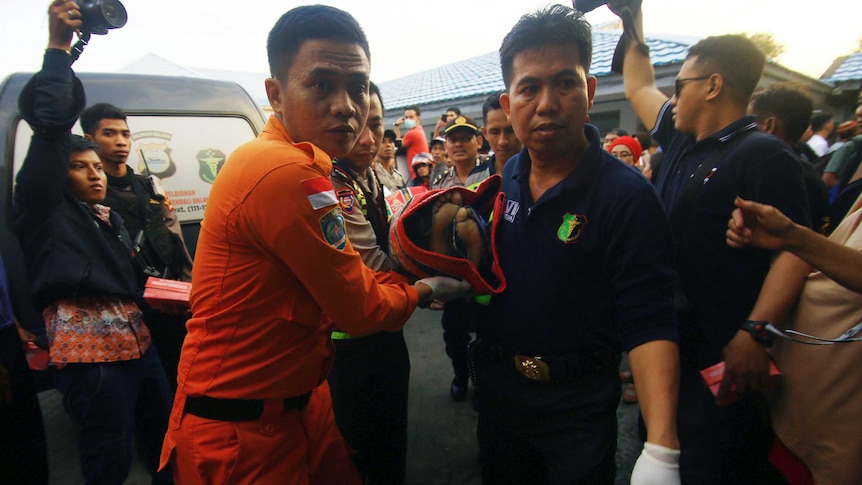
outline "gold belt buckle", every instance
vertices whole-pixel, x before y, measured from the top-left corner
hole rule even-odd
[[[534,381],[546,383],[550,381],[550,371],[547,364],[541,360],[541,357],[532,357],[517,355],[514,356],[515,369],[525,377]]]

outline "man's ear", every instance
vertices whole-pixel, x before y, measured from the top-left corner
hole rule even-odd
[[[95,141],[93,136],[90,135],[85,133],[84,136],[84,138],[91,141]]]
[[[778,121],[776,117],[772,116],[766,119],[763,125],[763,131],[771,134],[775,134],[778,127]]]
[[[707,81],[709,89],[706,99],[709,100],[714,100],[722,93],[724,89],[725,79],[721,74],[716,73],[712,75]]]
[[[510,99],[508,93],[509,92],[505,92],[501,94],[499,99],[501,107],[504,111],[507,117],[509,116],[510,112]]]
[[[588,111],[592,107],[596,91],[597,85],[597,78],[594,76],[588,76],[586,80],[587,81],[588,97]]]
[[[265,89],[271,107],[275,113],[280,113],[282,106],[282,99],[283,91],[282,86],[279,80],[275,78],[267,78],[265,81]]]

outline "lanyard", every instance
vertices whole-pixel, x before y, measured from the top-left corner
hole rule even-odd
[[[766,325],[766,330],[782,338],[798,343],[810,345],[832,345],[842,343],[846,343],[862,341],[861,337],[855,337],[862,329],[862,322],[860,322],[835,339],[828,339],[819,337],[790,329],[785,331],[780,330],[770,323]]]

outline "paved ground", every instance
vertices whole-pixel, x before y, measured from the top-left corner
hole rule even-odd
[[[407,483],[419,485],[451,484],[456,485],[472,485],[481,483],[477,459],[476,430],[476,414],[472,409],[469,397],[466,402],[454,403],[449,400],[448,387],[452,377],[450,364],[444,352],[439,312],[428,310],[418,310],[404,330],[411,357],[411,381],[409,407]],[[51,483],[58,485],[82,485],[75,444],[76,428],[63,411],[60,394],[52,390],[39,395],[46,424],[51,477]],[[628,483],[629,474],[641,446],[636,437],[637,406],[621,404],[618,410],[619,425],[618,468],[617,484]],[[136,461],[126,485],[147,485],[150,479],[140,461]]]

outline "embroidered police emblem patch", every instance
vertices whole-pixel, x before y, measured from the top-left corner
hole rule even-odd
[[[341,189],[336,189],[335,193],[342,211],[347,214],[353,214],[354,211],[357,204],[356,196],[353,191],[347,188],[339,188]]]
[[[564,213],[562,223],[557,232],[557,238],[565,244],[577,242],[582,237],[585,224],[587,223],[587,219],[585,215]]]
[[[342,250],[345,248],[347,239],[343,216],[340,207],[335,207],[324,215],[320,220],[320,224],[323,236],[326,242],[337,249]]]

